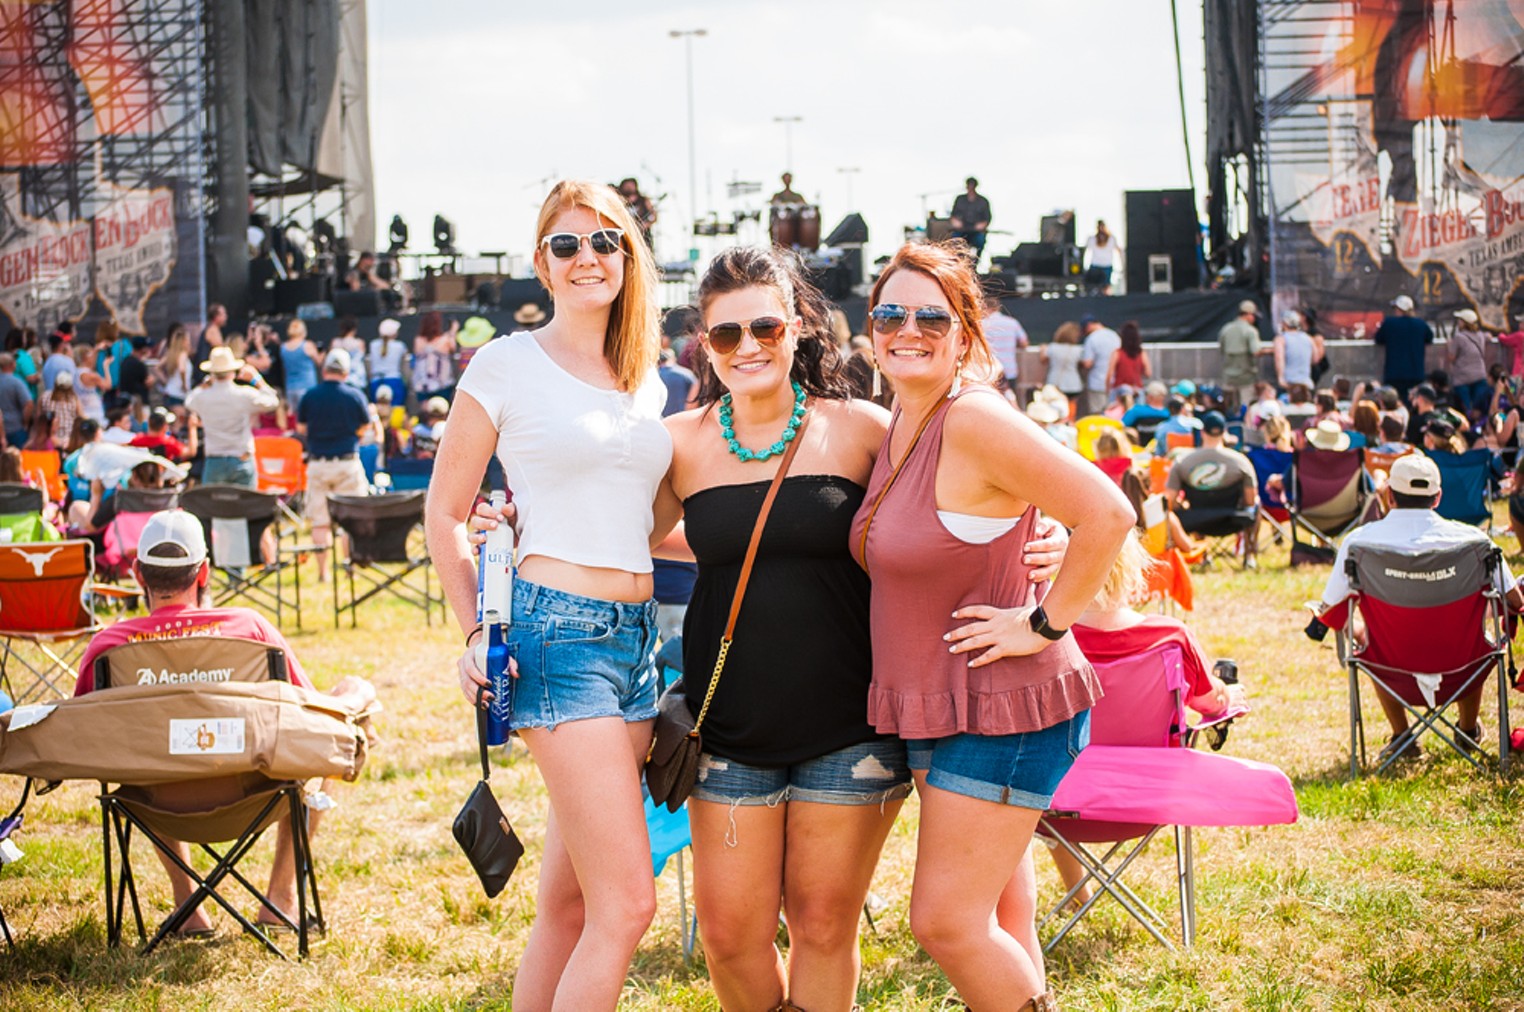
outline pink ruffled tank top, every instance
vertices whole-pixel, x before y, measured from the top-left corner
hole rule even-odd
[[[1034,584],[1022,559],[1024,545],[1030,540],[1038,511],[1030,506],[1012,529],[987,544],[968,544],[946,530],[936,512],[935,483],[949,399],[941,404],[910,452],[868,527],[865,556],[860,549],[868,518],[894,471],[888,447],[902,416],[897,410],[870,477],[867,493],[852,526],[851,552],[870,575],[873,664],[867,719],[878,731],[910,739],[937,738],[962,733],[1001,735],[1039,730],[1068,719],[1091,707],[1102,695],[1096,674],[1069,633],[1035,655],[1002,658],[981,668],[968,668],[969,654],[951,654],[942,635],[965,623],[951,614],[963,606],[1030,607],[1040,603],[1048,585]],[[959,396],[985,389],[971,386]]]

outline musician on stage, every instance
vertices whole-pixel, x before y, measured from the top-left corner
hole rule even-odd
[[[633,178],[625,178],[620,183],[618,189],[648,246],[652,245],[652,230],[658,218],[657,212],[652,201],[640,192],[638,181]]]
[[[983,252],[992,215],[989,201],[977,192],[978,180],[971,176],[966,179],[966,192],[955,199],[951,210],[950,221],[953,237],[964,241],[969,246],[976,266]]]
[[[806,198],[792,189],[793,178],[791,172],[784,172],[781,177],[783,189],[771,196],[770,203],[774,205],[802,205],[807,203]]]

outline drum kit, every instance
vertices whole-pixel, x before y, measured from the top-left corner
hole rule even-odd
[[[789,249],[798,249],[813,252],[819,248],[821,236],[820,210],[818,206],[805,204],[773,204],[770,209],[769,224],[769,234],[773,244]]]

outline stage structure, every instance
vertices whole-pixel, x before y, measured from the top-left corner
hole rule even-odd
[[[1257,0],[1208,0],[1206,7],[1213,261],[1264,283],[1279,307],[1315,307],[1331,336],[1359,327],[1401,293],[1415,298],[1421,315],[1448,323],[1454,310],[1473,307],[1487,324],[1506,326],[1524,307],[1524,2],[1517,0]]]
[[[44,335],[64,319],[83,324],[87,333],[98,319],[113,316],[126,333],[162,336],[170,321],[198,321],[208,301],[224,301],[238,316],[248,290],[251,191],[278,212],[277,224],[305,214],[307,227],[324,214],[369,245],[374,230],[365,108],[364,6],[362,0],[0,0],[0,324],[35,328]]]

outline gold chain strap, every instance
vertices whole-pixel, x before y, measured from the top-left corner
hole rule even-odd
[[[689,737],[697,733],[710,706],[732,642],[731,637],[722,637],[714,669],[700,710],[695,719],[695,726]]]

